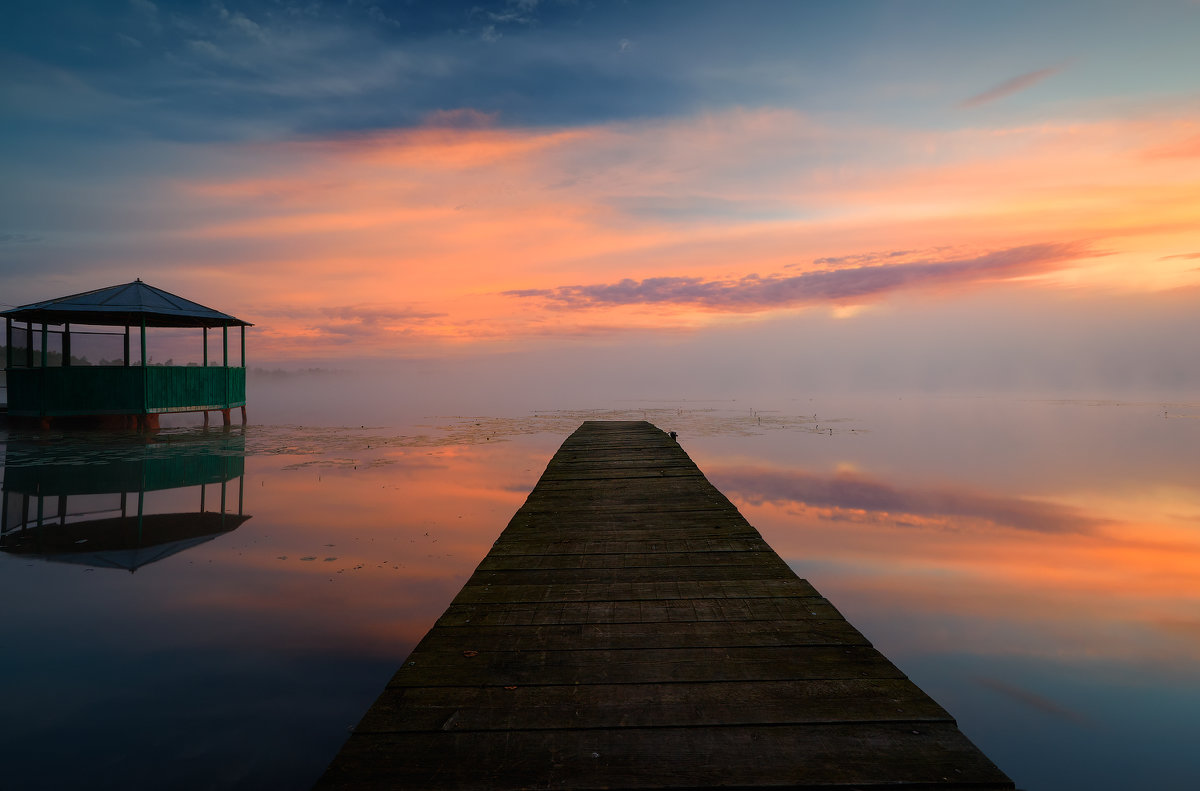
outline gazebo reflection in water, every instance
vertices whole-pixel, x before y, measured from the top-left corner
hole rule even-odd
[[[38,439],[12,439],[7,443],[0,520],[0,551],[50,561],[72,563],[99,568],[122,568],[130,571],[199,545],[238,528],[251,517],[244,514],[244,438],[238,430],[205,429],[146,440],[144,435],[120,437],[85,435],[54,442],[52,449]],[[22,463],[45,457],[49,451],[51,463]]]

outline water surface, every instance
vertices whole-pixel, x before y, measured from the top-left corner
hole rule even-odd
[[[1183,402],[909,397],[614,401],[569,410],[548,405],[440,411],[417,396],[377,411],[358,410],[352,427],[290,390],[259,394],[277,421],[228,428],[179,425],[153,435],[8,431],[5,440],[6,551],[0,554],[0,588],[6,604],[0,749],[11,788],[305,788],[314,781],[395,669],[460,588],[533,485],[560,441],[586,418],[644,418],[678,433],[685,449],[799,574],[813,582],[868,638],[956,717],[963,730],[1025,790],[1200,787],[1200,766],[1189,740],[1200,708],[1200,405]]]

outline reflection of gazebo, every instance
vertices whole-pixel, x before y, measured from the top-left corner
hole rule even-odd
[[[73,416],[126,416],[122,420],[155,427],[160,413],[198,411],[219,410],[228,425],[230,408],[239,406],[245,423],[245,328],[249,323],[138,281],[23,306],[2,313],[6,319],[8,412],[11,416],[41,419],[44,425],[54,418]],[[203,332],[203,366],[148,365],[146,349],[147,328],[201,328]],[[118,363],[98,365],[72,365],[71,345],[72,325],[97,325],[124,328],[123,355]],[[222,359],[220,365],[208,363],[208,329],[222,329]],[[230,366],[228,328],[241,327],[240,366]],[[140,352],[137,365],[130,361],[131,328],[139,328]],[[61,336],[61,351],[52,357],[49,350],[51,335]],[[23,342],[19,350],[14,342],[21,333]]]
[[[26,466],[10,465],[6,468],[0,507],[0,551],[48,560],[104,568],[135,569],[195,546],[238,528],[251,517],[243,514],[244,464],[244,438],[223,437],[218,447],[196,447],[194,443],[154,443],[140,447],[134,458],[97,458],[95,463],[66,462]],[[146,513],[146,492],[162,492],[199,486],[198,510]],[[237,478],[237,511],[227,513],[227,486]],[[11,442],[8,449],[20,455],[33,455],[19,442]],[[219,502],[209,499],[209,489],[218,487]],[[178,493],[171,506],[178,510]]]

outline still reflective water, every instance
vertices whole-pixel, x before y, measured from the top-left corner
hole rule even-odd
[[[8,431],[4,438],[4,527],[0,588],[4,603],[0,745],[5,788],[305,788],[315,780],[407,653],[445,608],[537,480],[557,445],[585,418],[644,418],[679,434],[684,448],[799,574],[813,582],[868,638],[956,717],[965,733],[1026,790],[1200,787],[1200,763],[1192,743],[1200,715],[1200,409],[1195,403],[939,398],[784,398],[776,400],[614,402],[589,411],[511,409],[427,418],[428,404],[373,417],[375,425],[337,427],[290,409],[283,396],[271,414],[297,424],[166,428],[154,435]]]

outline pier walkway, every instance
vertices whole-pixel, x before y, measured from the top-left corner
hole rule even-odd
[[[960,732],[951,716],[890,663],[805,580],[799,579],[668,435],[646,422],[586,422],[565,441],[526,501],[448,609],[406,660],[320,780],[319,789],[655,789],[672,788],[929,789],[1013,789],[1013,783]]]

